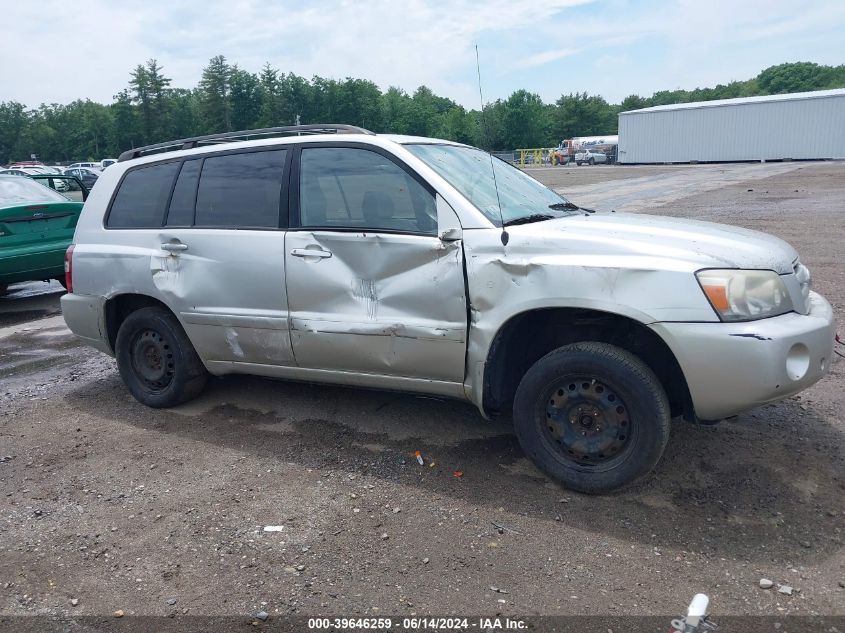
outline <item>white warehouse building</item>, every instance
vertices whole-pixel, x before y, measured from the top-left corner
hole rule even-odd
[[[666,105],[619,113],[619,132],[618,161],[622,163],[673,163],[845,158],[845,89],[832,90]]]

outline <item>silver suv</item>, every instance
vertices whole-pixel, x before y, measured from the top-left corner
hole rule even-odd
[[[715,224],[651,216],[589,213],[510,165],[472,147],[435,139],[376,135],[350,126],[301,126],[195,138],[133,150],[102,174],[83,210],[66,262],[68,291],[61,304],[68,327],[89,344],[116,357],[121,376],[134,398],[151,407],[172,407],[200,395],[208,375],[239,373],[441,395],[473,402],[485,417],[511,417],[521,446],[542,470],[574,490],[603,493],[644,476],[657,463],[666,445],[671,417],[713,421],[798,392],[819,380],[829,369],[833,344],[832,309],[825,299],[810,290],[810,275],[790,245],[766,234]]]

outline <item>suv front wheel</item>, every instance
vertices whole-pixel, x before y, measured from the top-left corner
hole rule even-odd
[[[141,403],[154,408],[172,407],[195,398],[204,388],[207,378],[207,372],[190,341],[176,318],[167,310],[157,307],[146,307],[131,313],[121,325],[118,331],[115,348],[118,366],[122,379],[133,396]]]
[[[667,397],[659,381],[650,368],[637,357],[624,349],[601,342],[581,342],[559,348],[540,359],[525,374],[517,390],[513,409],[515,430],[522,448],[541,470],[570,489],[586,493],[608,492],[633,482],[648,473],[659,461],[669,437],[670,410]]]

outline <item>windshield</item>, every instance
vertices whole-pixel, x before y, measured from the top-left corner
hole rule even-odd
[[[557,218],[573,211],[559,208],[570,204],[567,200],[518,169],[499,159],[493,158],[492,163],[495,170],[495,184],[491,167],[491,155],[483,151],[472,147],[438,144],[407,144],[406,148],[431,167],[468,199],[497,226],[501,226],[501,218],[507,224],[519,219],[542,214]],[[499,209],[501,203],[501,217]]]
[[[0,177],[0,205],[7,206],[22,205],[32,203],[57,202],[67,202],[68,199],[49,188],[44,186],[33,180],[26,177],[14,176],[12,177]]]

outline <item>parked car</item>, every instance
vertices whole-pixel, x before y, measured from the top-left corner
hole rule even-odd
[[[0,175],[0,295],[4,294],[9,285],[17,282],[57,279],[64,283],[64,254],[70,243],[82,206],[82,202],[72,202],[60,194],[32,179],[15,176]]]
[[[23,176],[37,179],[44,178],[49,178],[55,175],[47,168],[40,169],[30,168],[16,168],[0,171],[0,175],[8,175]],[[69,191],[69,184],[64,180],[64,175],[55,180],[40,180],[41,184],[47,185],[49,187],[62,193]]]
[[[17,167],[4,170],[0,170],[0,175],[9,175],[30,177],[39,176],[46,176],[51,174],[51,171],[47,168],[21,167]],[[67,185],[62,182],[58,182],[56,187],[51,187],[62,192],[67,190]]]
[[[83,202],[87,199],[89,190],[77,177],[69,175],[39,174],[29,175],[29,177],[46,186],[59,192],[72,201]]]
[[[596,150],[592,150],[588,148],[581,149],[575,155],[575,159],[576,165],[580,166],[583,164],[594,165],[598,163],[604,164],[608,163],[607,155],[603,152]]]
[[[100,161],[100,169],[104,169],[108,167],[117,162],[117,159],[109,158],[108,159],[104,159]]]
[[[22,168],[39,167],[43,167],[44,165],[41,161],[31,160],[29,161],[17,161],[9,165],[9,168]]]
[[[23,169],[19,168],[9,168],[0,170],[0,175],[11,176],[27,176],[31,174],[36,172],[28,172]]]
[[[77,167],[75,168],[69,168],[64,171],[65,175],[73,176],[77,178],[90,190],[98,180],[102,172],[90,168],[82,167]]]
[[[512,166],[476,148],[441,140],[376,135],[350,126],[294,126],[247,141],[232,133],[134,149],[103,174],[84,207],[67,260],[68,294],[61,299],[66,324],[87,343],[114,356],[129,393],[149,407],[172,407],[199,395],[209,375],[238,373],[434,394],[473,402],[485,417],[511,417],[521,447],[539,467],[571,489],[592,493],[612,490],[648,474],[664,452],[672,416],[711,422],[798,393],[828,372],[833,352],[833,314],[828,302],[810,289],[810,275],[790,245],[770,235],[728,226],[656,216],[588,213]]]
[[[73,163],[67,167],[67,169],[84,168],[94,169],[99,171],[103,168],[101,164],[97,162],[76,162],[78,163]]]
[[[27,176],[35,174],[42,174],[49,173],[46,169],[39,167],[18,166],[16,167],[11,167],[6,169],[0,170],[0,175],[8,175]]]

